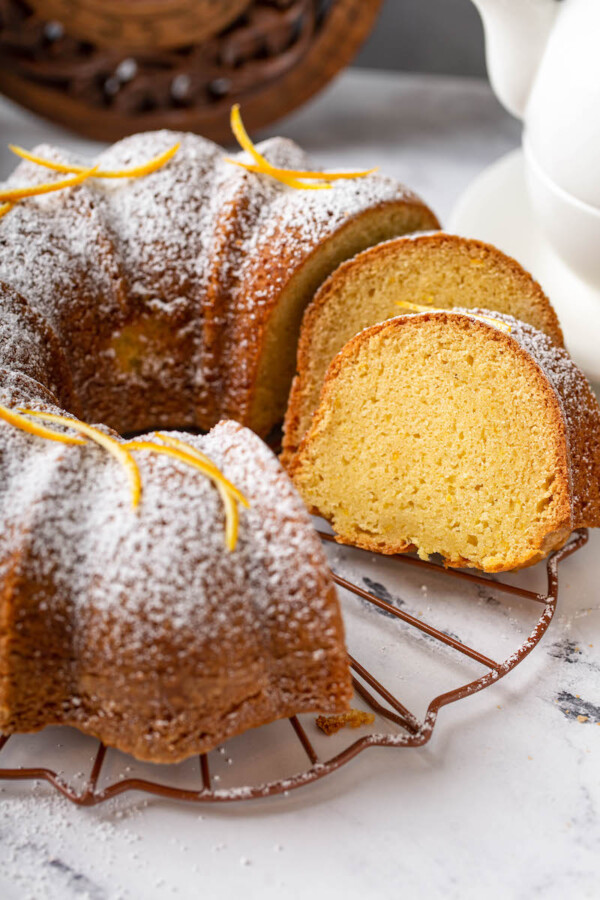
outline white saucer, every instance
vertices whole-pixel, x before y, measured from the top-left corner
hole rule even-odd
[[[525,182],[523,152],[519,149],[508,154],[483,172],[469,187],[456,205],[449,222],[449,230],[460,235],[479,238],[495,245],[521,262],[541,284],[555,307],[564,331],[566,343],[575,361],[593,381],[600,382],[600,292],[582,280],[555,254],[538,229],[530,205]]]

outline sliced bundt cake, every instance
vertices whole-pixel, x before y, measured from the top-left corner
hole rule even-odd
[[[264,434],[283,416],[295,367],[296,346],[302,312],[319,285],[341,261],[377,242],[407,232],[438,227],[434,214],[413,194],[393,179],[376,174],[332,181],[325,189],[302,190],[239,166],[249,158],[243,152],[226,161],[221,148],[197,135],[164,131],[131,136],[103,152],[96,160],[98,174],[122,172],[167,152],[177,142],[180,147],[166,165],[140,178],[91,178],[64,191],[23,199],[0,219],[0,278],[26,297],[30,305],[53,328],[68,361],[75,397],[85,419],[104,422],[119,431],[160,426],[209,428],[224,417],[233,418]],[[312,169],[306,155],[293,142],[276,137],[259,146],[269,163],[288,169]],[[48,169],[26,160],[17,167],[5,188],[23,188],[49,181]],[[59,166],[82,162],[53,147],[38,147],[33,156]]]
[[[369,249],[339,267],[322,286],[304,314],[298,350],[297,375],[294,381],[286,414],[283,462],[288,463],[308,428],[319,397],[325,374],[332,359],[348,340],[364,328],[398,315],[401,311],[398,301],[444,309],[459,306],[465,308],[484,307],[512,315],[549,335],[556,344],[562,347],[563,337],[556,315],[542,289],[516,261],[489,244],[439,232],[396,239]]]
[[[328,371],[314,421],[289,467],[294,481],[309,507],[330,521],[339,541],[389,554],[415,550],[424,558],[439,552],[450,566],[470,566],[494,572],[530,565],[564,543],[574,528],[600,525],[600,408],[587,382],[563,348],[537,329],[497,312],[444,311],[400,317],[372,327],[355,336],[335,358]]]

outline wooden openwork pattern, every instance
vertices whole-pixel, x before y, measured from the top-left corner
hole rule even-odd
[[[132,5],[109,0],[104,6],[95,0],[0,0],[0,91],[29,108],[84,135],[101,140],[115,140],[130,133],[164,127],[196,131],[221,142],[230,139],[228,116],[232,103],[243,103],[245,122],[253,129],[266,125],[305,101],[350,61],[375,21],[382,0],[257,0],[247,3],[227,3],[234,18],[218,31],[194,42],[194,34],[206,34],[211,5],[207,0],[163,0],[162,22],[155,3],[148,3],[148,17],[138,15],[133,25],[127,14]],[[92,40],[93,27],[80,29],[90,9],[98,15],[97,40]],[[77,35],[69,32],[69,21],[74,20]],[[51,16],[64,9],[64,21]],[[138,0],[134,9],[143,11],[144,3]],[[164,46],[164,34],[171,40]]]
[[[422,722],[411,712],[358,660],[350,656],[355,691],[373,711],[396,727],[388,733],[372,733],[364,735],[330,758],[321,760],[304,728],[295,716],[289,722],[307,760],[307,768],[290,777],[259,784],[241,784],[232,789],[220,789],[211,778],[210,754],[199,756],[198,785],[185,788],[138,778],[127,778],[99,788],[98,783],[108,748],[99,743],[86,785],[80,793],[66,783],[57,772],[46,767],[0,768],[0,780],[45,780],[76,805],[87,806],[96,805],[125,792],[135,790],[172,799],[190,802],[228,802],[253,799],[285,793],[318,780],[334,772],[366,749],[379,746],[406,748],[422,746],[430,741],[440,709],[489,687],[521,663],[543,637],[554,615],[559,590],[558,567],[560,562],[587,543],[588,531],[583,528],[573,534],[565,546],[547,559],[547,592],[539,593],[467,572],[451,569],[443,570],[441,566],[408,556],[396,557],[398,564],[418,567],[423,573],[444,571],[447,577],[489,587],[507,596],[518,596],[541,607],[540,616],[527,638],[506,660],[497,661],[368,591],[334,574],[334,579],[340,587],[485,667],[488,672],[474,680],[432,698]],[[0,737],[0,752],[8,741],[9,737]],[[330,535],[321,533],[323,540],[334,540]]]

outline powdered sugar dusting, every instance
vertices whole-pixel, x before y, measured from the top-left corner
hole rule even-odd
[[[27,628],[42,624],[40,659],[49,653],[54,664],[35,669],[41,695],[12,696],[6,729],[67,721],[117,744],[125,733],[129,750],[145,758],[175,758],[203,749],[248,726],[306,709],[330,710],[344,704],[350,689],[341,622],[324,557],[300,501],[272,454],[258,439],[233,424],[221,425],[205,438],[182,436],[203,450],[250,499],[251,509],[241,511],[239,543],[231,555],[225,550],[223,505],[213,484],[188,467],[158,454],[138,452],[144,490],[138,514],[131,510],[125,474],[99,447],[52,444],[1,423],[0,574],[15,587],[15,639],[28,657]],[[142,179],[90,180],[75,188],[24,200],[0,221],[0,280],[11,286],[2,291],[0,354],[2,403],[56,409],[64,405],[89,421],[103,421],[123,431],[166,425],[210,425],[224,410],[242,419],[247,411],[267,319],[285,283],[319,245],[355,215],[387,202],[419,202],[393,180],[378,176],[335,182],[329,191],[296,191],[266,176],[249,173],[225,161],[219,147],[195,135],[162,131],[128,137],[101,154],[97,161],[106,170],[138,165],[180,141],[180,150],[167,165]],[[311,168],[303,152],[290,141],[275,138],[259,148],[274,164],[287,168]],[[9,185],[39,184],[55,177],[37,165],[23,161],[9,179]],[[37,155],[65,163],[86,163],[54,148],[41,146]]]
[[[69,689],[59,710],[49,710],[49,721],[64,721],[100,735],[123,715],[136,738],[124,748],[145,757],[157,752],[177,758],[207,747],[251,725],[306,708],[337,706],[347,692],[341,624],[322,550],[298,496],[270,450],[254,434],[233,423],[223,423],[205,437],[178,435],[206,453],[248,497],[250,509],[241,509],[239,543],[232,554],[225,549],[223,505],[212,483],[187,465],[147,451],[137,453],[144,488],[139,512],[132,511],[125,472],[99,446],[67,446],[28,435],[5,423],[0,423],[2,486],[0,497],[0,577],[35,598],[36,615],[55,638],[56,669],[46,675],[56,684],[67,672]],[[30,378],[11,376],[0,393],[0,403],[48,406],[46,392]],[[197,735],[177,735],[191,711],[186,707],[202,684],[212,699],[208,725],[196,718]],[[244,682],[237,709],[230,712],[227,685],[239,678]],[[261,699],[257,711],[243,702],[258,691]],[[21,630],[20,607],[17,602],[14,629]],[[173,699],[168,684],[181,682]],[[8,730],[20,727],[9,713]],[[122,691],[123,701],[115,701],[114,686]],[[102,680],[109,676],[112,688],[108,691]]]
[[[356,214],[389,202],[419,202],[395,180],[378,175],[334,182],[330,190],[310,191],[293,189],[265,175],[253,174],[225,161],[222,149],[194,134],[161,131],[130,136],[102,153],[97,161],[103,169],[121,169],[140,164],[180,142],[178,153],[162,168],[142,178],[90,180],[77,187],[25,200],[0,220],[0,278],[22,293],[55,331],[67,355],[79,401],[86,419],[101,418],[123,431],[126,426],[115,408],[129,392],[129,408],[139,412],[128,427],[143,430],[153,421],[140,411],[149,395],[155,398],[165,389],[161,374],[182,399],[179,423],[209,427],[227,412],[244,421],[258,363],[258,352],[267,318],[282,288],[312,251]],[[292,142],[276,137],[259,146],[271,162],[285,168],[313,168],[303,152]],[[147,321],[150,317],[155,324],[143,338],[143,364],[123,369],[114,348],[119,340],[126,356],[130,351],[129,325]],[[9,186],[36,184],[56,177],[39,166],[23,161],[8,181]],[[36,147],[35,154],[64,163],[89,163],[49,146]],[[164,422],[165,409],[156,409]],[[234,158],[249,160],[242,152]],[[172,341],[155,337],[172,335]]]

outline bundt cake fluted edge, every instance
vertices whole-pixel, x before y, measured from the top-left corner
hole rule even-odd
[[[222,149],[199,136],[164,131],[131,136],[103,152],[96,160],[103,169],[121,169],[141,164],[180,141],[180,149],[164,168],[138,179],[90,180],[72,189],[24,200],[0,220],[0,278],[21,293],[57,336],[69,365],[75,398],[86,421],[102,421],[122,433],[155,426],[209,428],[222,418],[233,418],[264,435],[283,415],[294,370],[297,339],[302,313],[318,286],[340,262],[374,243],[405,232],[437,227],[437,219],[421,200],[396,181],[378,174],[333,182],[327,190],[298,190],[225,161]],[[274,137],[259,147],[272,164],[285,168],[313,169],[306,155],[291,141]],[[35,184],[49,180],[47,169],[22,161],[9,180],[9,186]],[[61,163],[82,162],[53,147],[41,146],[35,153]],[[249,161],[244,153],[232,158]]]
[[[231,554],[225,549],[223,516],[217,492],[203,476],[154,454],[138,454],[144,488],[139,514],[130,509],[126,482],[113,459],[92,445],[64,447],[13,431],[3,422],[0,427],[3,458],[8,455],[8,489],[2,491],[3,530],[0,539],[0,733],[29,732],[51,725],[69,725],[139,759],[162,763],[175,762],[211,749],[246,729],[304,712],[336,712],[346,708],[352,692],[338,601],[321,548],[297,495],[270,451],[249,431],[236,423],[219,424],[206,438],[178,435],[205,453],[247,494],[251,509],[242,513],[238,546]],[[11,400],[52,410],[43,394],[25,376],[17,375],[9,392]]]

